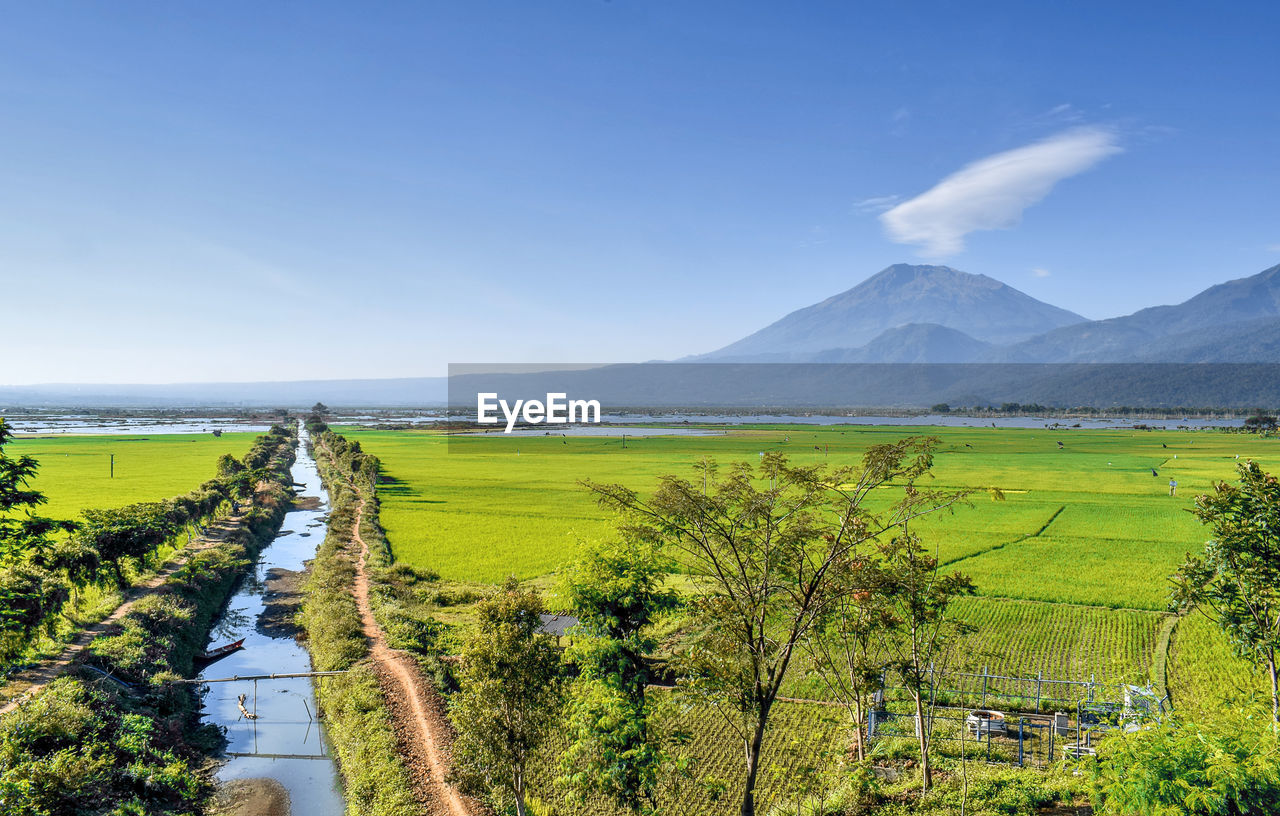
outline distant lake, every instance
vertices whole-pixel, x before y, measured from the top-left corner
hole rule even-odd
[[[860,425],[899,426],[990,427],[1040,429],[1051,427],[1069,428],[1073,427],[1101,429],[1112,428],[1128,428],[1138,424],[1161,429],[1222,427],[1241,427],[1244,419],[1211,419],[1193,418],[1147,419],[1132,417],[1090,418],[996,417],[978,417],[954,415],[895,416],[772,415],[698,415],[694,414],[658,415],[625,414],[621,415],[608,415],[602,418],[607,423],[673,423],[749,425],[754,424]]]
[[[81,415],[42,416],[36,419],[20,419],[4,417],[6,424],[13,432],[22,434],[129,435],[141,432],[149,434],[186,434],[209,433],[216,429],[225,432],[265,432],[270,426],[264,423],[248,423],[231,418],[203,418],[192,420],[183,420],[159,418],[120,418],[88,417]]]
[[[1057,428],[1108,429],[1129,428],[1139,424],[1158,429],[1198,429],[1210,427],[1242,427],[1243,419],[1201,418],[1148,419],[1137,417],[1077,418],[1013,417],[979,417],[955,415],[887,416],[792,415],[782,414],[738,415],[716,414],[628,414],[604,414],[601,425],[543,426],[514,429],[512,436],[570,435],[575,436],[656,436],[667,435],[704,436],[723,432],[716,429],[679,427],[683,425],[723,425],[738,427],[762,424],[893,426],[991,427],[1036,429]],[[268,429],[269,424],[248,422],[230,417],[175,419],[138,417],[116,418],[66,414],[23,419],[5,417],[6,423],[12,431],[22,434],[86,434],[103,435],[208,433],[213,431],[262,433]],[[333,424],[390,425],[407,424],[433,424],[445,421],[443,416],[426,414],[408,417],[367,415],[336,416],[329,420]],[[502,433],[500,427],[488,433]]]

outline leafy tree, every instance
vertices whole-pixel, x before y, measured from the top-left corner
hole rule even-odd
[[[967,577],[958,573],[944,574],[939,571],[937,559],[930,556],[921,546],[917,537],[906,531],[877,544],[884,567],[883,573],[888,579],[881,588],[887,598],[886,625],[878,631],[891,667],[912,697],[921,762],[923,791],[928,791],[932,784],[931,747],[931,719],[925,716],[926,699],[932,703],[933,677],[941,669],[949,648],[969,627],[945,615],[950,604],[955,597],[973,594],[975,588]]]
[[[177,531],[165,503],[153,502],[135,504],[113,509],[93,509],[84,511],[79,534],[81,539],[96,550],[101,561],[109,565],[118,585],[123,587],[125,583],[122,565],[128,559],[142,560]]]
[[[855,753],[859,761],[866,760],[865,735],[872,696],[883,687],[883,675],[889,664],[889,655],[884,646],[884,634],[899,624],[892,610],[888,589],[893,581],[872,547],[868,553],[852,552],[838,577],[843,590],[837,593],[826,614],[807,644],[814,667],[833,697],[845,707],[853,724]]]
[[[860,466],[791,466],[782,454],[764,453],[757,469],[739,462],[722,479],[709,459],[696,465],[700,475],[697,483],[672,475],[661,477],[657,491],[647,500],[624,486],[587,483],[603,505],[626,513],[625,534],[669,549],[698,584],[689,609],[700,630],[684,660],[689,676],[686,688],[717,706],[743,744],[746,769],[740,812],[745,816],[756,813],[755,790],[770,715],[799,644],[825,615],[840,592],[840,568],[861,545],[915,517],[952,503],[958,495],[922,490],[915,483],[931,468],[933,439],[915,438],[869,448]],[[877,513],[865,506],[874,491],[893,482],[903,485],[902,499]]]
[[[655,616],[675,606],[675,594],[663,588],[664,569],[653,546],[637,540],[600,544],[587,551],[565,576],[565,594],[578,618],[568,656],[580,669],[570,691],[569,720],[574,739],[564,758],[570,781],[582,794],[603,794],[630,812],[656,811],[656,792],[659,772],[665,759],[663,739],[655,723],[656,705],[646,694],[652,676],[644,656],[656,647],[650,631]]]
[[[1280,647],[1280,482],[1251,461],[1238,465],[1239,480],[1234,484],[1216,483],[1213,494],[1198,496],[1192,512],[1211,530],[1212,537],[1201,555],[1187,554],[1185,562],[1172,578],[1171,607],[1178,610],[1196,609],[1217,623],[1241,657],[1266,670],[1270,678],[1272,721],[1280,728],[1280,689],[1277,684],[1277,652]]]
[[[1267,726],[1269,718],[1265,711],[1247,710],[1228,714],[1219,721],[1202,724],[1169,719],[1132,733],[1115,733],[1098,743],[1096,759],[1086,761],[1097,813],[1106,816],[1238,816],[1280,813],[1280,745]]]
[[[10,660],[19,655],[33,634],[43,625],[51,631],[56,620],[55,616],[69,598],[68,587],[61,577],[26,558],[6,566],[0,574],[0,659]]]
[[[1268,414],[1260,410],[1248,418],[1243,422],[1246,429],[1262,433],[1277,431],[1278,418],[1274,415]]]
[[[0,564],[4,565],[0,573],[0,658],[7,660],[15,656],[42,622],[49,624],[68,598],[67,586],[50,570],[51,562],[55,560],[53,535],[58,532],[71,532],[77,528],[73,522],[55,520],[37,515],[32,511],[48,500],[43,494],[28,487],[37,472],[39,463],[31,456],[13,457],[5,454],[3,448],[13,438],[4,421],[0,418]]]
[[[543,604],[536,592],[523,589],[515,578],[510,578],[499,592],[477,605],[478,628],[463,650],[459,690],[452,703],[452,718],[458,730],[453,752],[455,774],[465,791],[488,794],[498,804],[513,804],[518,815],[525,816],[529,764],[560,715],[563,681],[559,652],[546,636],[539,634]]]
[[[29,489],[29,484],[38,471],[38,462],[29,455],[14,457],[5,454],[3,448],[13,437],[4,420],[0,418],[0,561],[9,561],[35,551],[43,550],[49,546],[52,534],[60,531],[71,532],[77,527],[73,522],[55,520],[35,515],[33,510],[48,500],[42,493]]]
[[[245,470],[245,465],[230,453],[221,455],[217,463],[217,476],[224,477],[232,476]]]

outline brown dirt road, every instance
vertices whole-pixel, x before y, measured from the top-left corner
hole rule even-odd
[[[408,765],[420,798],[435,812],[445,816],[478,816],[484,811],[446,781],[448,770],[448,747],[451,735],[442,700],[434,689],[424,680],[416,662],[410,654],[390,648],[372,613],[369,597],[370,588],[366,567],[368,548],[359,531],[365,503],[361,500],[356,512],[354,524],[354,540],[360,547],[354,592],[362,620],[364,633],[370,642],[375,671],[391,708],[399,742],[407,755]]]
[[[109,615],[101,621],[81,629],[59,654],[18,673],[0,689],[0,695],[9,699],[0,709],[0,717],[15,709],[24,701],[65,672],[78,661],[89,644],[96,638],[113,630],[120,619],[131,610],[135,603],[153,592],[197,553],[221,543],[241,526],[243,515],[226,516],[211,523],[206,533],[175,553],[155,574],[129,588],[122,603]]]

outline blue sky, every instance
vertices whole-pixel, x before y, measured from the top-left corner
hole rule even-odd
[[[1280,264],[1280,54],[1273,43],[1280,19],[1276,4],[1088,3],[476,2],[460,3],[5,3],[0,38],[0,287],[6,332],[0,383],[205,381],[443,375],[447,362],[622,361],[670,358],[716,349],[796,309],[846,289],[893,262],[939,262],[994,278],[1093,319],[1183,300],[1211,284]]]

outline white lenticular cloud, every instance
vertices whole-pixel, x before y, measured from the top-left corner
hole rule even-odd
[[[1039,142],[980,159],[945,178],[931,189],[884,212],[879,218],[890,239],[898,243],[919,245],[922,254],[935,257],[954,254],[963,250],[965,235],[978,230],[1006,229],[1019,223],[1024,210],[1044,198],[1059,181],[1087,170],[1105,158],[1121,151],[1113,130],[1100,127],[1083,127],[1069,130]]]

